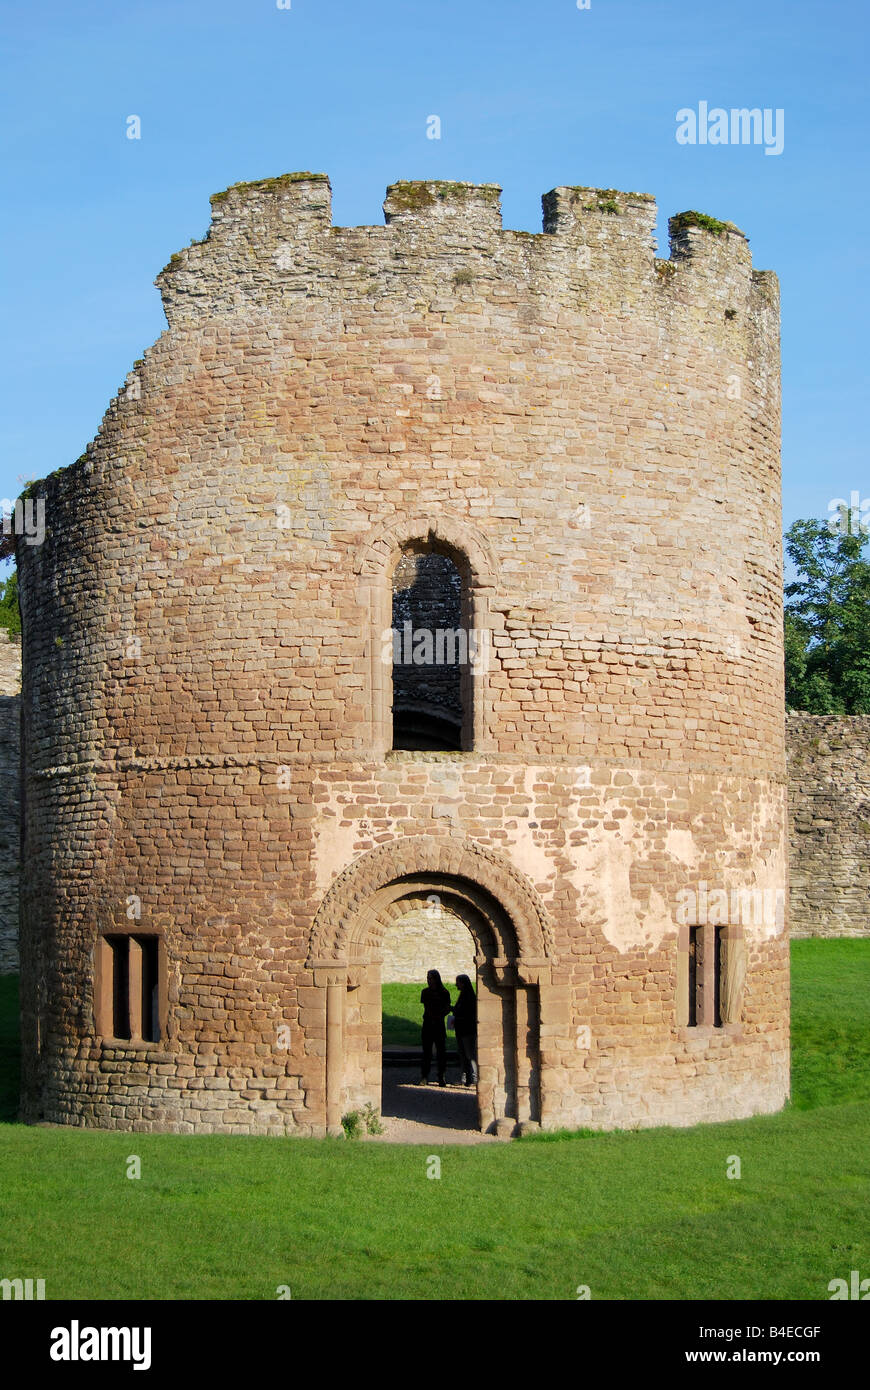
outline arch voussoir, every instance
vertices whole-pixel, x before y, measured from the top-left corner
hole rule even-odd
[[[315,916],[309,940],[309,960],[342,959],[361,919],[378,891],[403,878],[418,874],[432,878],[432,887],[449,886],[449,880],[465,881],[490,896],[509,918],[515,934],[519,959],[539,961],[553,956],[552,931],[546,911],[535,889],[505,857],[489,848],[454,837],[414,836],[370,850],[343,870],[328,889]]]

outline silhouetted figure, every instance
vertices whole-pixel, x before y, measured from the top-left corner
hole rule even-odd
[[[439,1086],[445,1086],[446,1050],[445,1016],[451,1011],[450,994],[441,981],[440,972],[431,969],[427,974],[427,987],[421,991],[421,1000],[424,1009],[422,1027],[422,1066],[421,1083],[427,1084],[430,1072],[433,1045],[436,1055]]]
[[[456,984],[459,990],[459,995],[453,1009],[454,1025],[462,1080],[465,1086],[475,1085],[477,1080],[477,1063],[476,1059],[477,1039],[477,1000],[470,978],[464,974],[456,977]]]

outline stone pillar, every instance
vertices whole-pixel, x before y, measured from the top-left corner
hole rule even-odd
[[[345,962],[319,962],[314,965],[314,981],[316,986],[325,992],[325,1101],[327,1134],[338,1136],[342,1133],[341,1118],[343,1081],[343,1029],[344,999],[347,987],[347,968]]]
[[[143,1037],[142,996],[142,948],[140,942],[131,934],[128,945],[129,955],[128,980],[128,1000],[130,1035],[131,1041],[141,1041]]]
[[[343,981],[331,980],[327,985],[326,1062],[326,1111],[327,1133],[334,1135],[341,1134],[342,1050],[342,1027],[345,985]]]
[[[518,1125],[529,1122],[531,1116],[531,1068],[529,1040],[529,997],[526,989],[519,984],[515,989],[516,1037],[516,1120]]]
[[[512,959],[497,956],[492,963],[492,972],[499,1002],[501,1043],[497,1081],[495,1092],[495,1106],[497,1117],[516,1120],[519,1075],[518,1058],[517,993],[517,972]]]
[[[345,1009],[342,1025],[343,1079],[344,1103],[349,1110],[370,1104],[381,1111],[381,1026],[382,1008],[380,974],[380,962],[356,963],[348,967]]]
[[[486,966],[478,964],[478,1103],[481,1132],[488,1132],[497,1119],[495,1100],[496,1085],[499,1071],[499,1048],[501,1044],[501,999],[492,987],[491,972]]]

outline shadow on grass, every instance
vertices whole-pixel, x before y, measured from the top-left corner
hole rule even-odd
[[[421,1048],[421,1026],[404,1017],[384,1013],[382,1040],[384,1045],[400,1045]]]
[[[18,1117],[20,1081],[20,1053],[18,999],[18,976],[0,976],[0,1123],[14,1123]]]

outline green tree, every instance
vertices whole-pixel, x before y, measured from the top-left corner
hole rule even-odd
[[[0,626],[6,629],[12,637],[21,634],[21,620],[18,597],[18,579],[17,570],[13,570],[9,577],[6,581],[0,580]]]
[[[850,512],[842,518],[841,533],[834,532],[828,523],[813,519],[796,521],[785,534],[785,547],[798,575],[785,589],[785,645],[786,701],[788,708],[817,713],[847,714],[870,713],[870,562],[863,556],[869,537],[860,533],[857,513]]]

